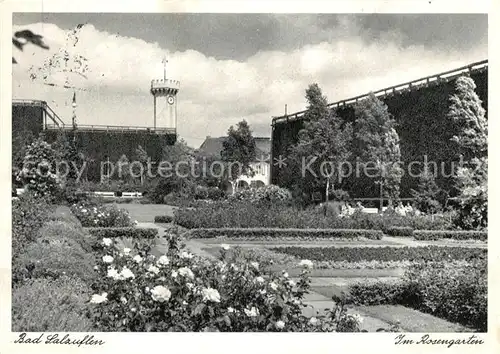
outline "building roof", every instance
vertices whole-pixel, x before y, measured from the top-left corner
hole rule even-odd
[[[213,156],[220,157],[223,149],[223,143],[228,137],[213,137],[207,136],[204,142],[203,142],[198,150],[198,153]],[[271,150],[271,139],[267,137],[253,137],[256,145],[256,158],[261,158],[263,157],[267,159],[269,157]]]

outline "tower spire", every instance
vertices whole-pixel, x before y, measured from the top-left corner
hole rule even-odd
[[[166,66],[168,62],[168,60],[166,56],[165,55],[162,61],[164,68],[164,80],[166,80]]]

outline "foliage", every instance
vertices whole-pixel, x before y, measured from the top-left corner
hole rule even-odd
[[[39,240],[50,242],[57,240],[63,240],[70,246],[77,245],[87,252],[91,252],[92,248],[92,240],[89,234],[84,230],[80,224],[71,223],[65,220],[58,221],[54,220],[45,223],[39,230]]]
[[[134,176],[140,175],[140,184],[143,185],[145,181],[145,175],[147,179],[147,174],[143,173],[145,172],[145,168],[151,160],[146,151],[141,145],[138,145],[137,149],[135,151],[135,161],[136,161],[140,162],[143,167],[143,169],[138,168],[135,164],[131,167],[131,171]]]
[[[293,247],[282,247],[272,248],[273,251],[292,255],[300,259],[310,259],[314,261],[321,261],[325,260],[332,261],[346,261],[350,262],[371,261],[401,261],[405,260],[412,261],[429,261],[452,260],[463,260],[488,254],[486,249],[458,247],[425,246],[423,247],[391,247],[389,246],[379,247]]]
[[[154,222],[157,223],[172,223],[174,219],[173,216],[167,215],[159,215],[154,217]]]
[[[302,209],[292,206],[286,206],[272,203],[263,207],[257,204],[243,201],[222,201],[204,205],[198,205],[195,209],[189,208],[182,208],[175,211],[175,223],[186,228],[223,228],[227,227],[252,228],[268,227],[273,228],[311,228],[334,229],[367,229],[384,230],[393,226],[406,226],[424,230],[441,229],[450,229],[452,225],[450,220],[443,216],[415,215],[411,214],[403,216],[390,211],[384,214],[372,214],[356,211],[352,215],[341,217],[334,213],[324,215],[323,211],[312,208]]]
[[[437,185],[433,174],[426,165],[419,177],[419,183],[417,189],[411,191],[413,196],[415,199],[415,205],[417,209],[425,213],[429,213],[434,214],[440,212],[442,208],[440,203],[438,200],[439,194],[441,193],[441,189]]]
[[[92,235],[96,238],[121,238],[144,239],[155,239],[158,235],[158,229],[154,228],[145,228],[123,227],[90,227],[85,229]]]
[[[146,253],[140,248],[122,256],[113,248],[106,249],[99,267],[101,274],[96,293],[91,300],[91,315],[99,331],[182,331],[199,332],[309,331],[359,331],[359,321],[353,315],[348,315],[343,307],[338,308],[330,313],[328,317],[312,320],[302,315],[304,295],[309,292],[310,282],[308,275],[308,269],[304,269],[297,283],[292,282],[286,273],[276,274],[267,272],[257,264],[228,262],[222,253],[220,261],[211,261],[197,258],[190,254],[180,244],[180,248],[170,247],[167,254],[157,259]]]
[[[358,103],[355,107],[356,122],[355,129],[355,136],[360,150],[361,160],[368,166],[373,167],[376,171],[376,183],[380,184],[381,192],[381,197],[387,197],[391,202],[399,197],[399,187],[403,171],[400,166],[401,160],[401,154],[399,144],[399,136],[395,129],[396,123],[389,113],[386,105],[372,93],[368,98]]]
[[[57,155],[55,150],[46,142],[41,138],[39,138],[27,147],[23,162],[23,167],[21,171],[19,171],[18,177],[25,186],[26,189],[33,192],[35,196],[48,197],[52,197],[58,194],[59,187],[59,183],[57,175],[53,173],[53,169],[57,160]]]
[[[48,220],[51,209],[45,198],[36,197],[33,193],[28,191],[20,195],[18,199],[12,201],[12,254],[13,258],[17,257],[20,252],[30,243],[35,241],[37,237],[39,228]]]
[[[407,271],[402,282],[388,283],[373,283],[357,284],[350,287],[346,302],[361,305],[399,304],[413,308],[453,322],[457,322],[483,332],[487,332],[487,265],[485,259],[477,258],[459,267],[454,264],[450,264],[439,262],[423,263],[412,265]]]
[[[486,241],[488,237],[488,232],[484,231],[465,231],[457,230],[453,231],[439,230],[415,230],[413,234],[414,238],[418,240],[437,240],[444,239],[467,240],[481,240]]]
[[[219,200],[224,199],[225,195],[224,191],[216,187],[207,187],[199,185],[195,187],[194,198],[196,200]]]
[[[305,171],[301,166],[300,188],[312,193],[306,187],[324,186],[326,198],[328,200],[331,188],[333,191],[336,182],[341,183],[344,172],[344,162],[350,157],[353,132],[352,125],[345,122],[327,107],[327,98],[322,95],[322,91],[317,84],[311,84],[305,93],[309,104],[305,115],[307,120],[304,124],[304,128],[299,133],[298,143],[293,149],[290,158],[297,165],[304,166],[303,160],[307,166]]]
[[[232,126],[229,128],[227,138],[223,142],[223,148],[221,152],[221,159],[226,163],[225,170],[227,178],[233,184],[233,192],[235,192],[235,180],[241,175],[252,175],[252,170],[250,164],[256,157],[256,146],[249,126],[247,122],[244,120],[237,124],[236,129]]]
[[[34,278],[47,278],[56,279],[64,275],[75,277],[87,282],[91,282],[95,276],[92,264],[93,262],[93,256],[88,252],[83,250],[76,240],[70,237],[54,237],[47,234],[45,237],[41,237],[34,242],[28,245],[18,257],[13,262],[13,281],[18,282]]]
[[[19,132],[13,133],[12,140],[12,164],[13,176],[16,177],[23,166],[23,161],[26,154],[27,147],[31,145],[34,141],[35,137],[31,131],[27,130],[24,130]],[[14,183],[19,182],[15,180]]]
[[[88,285],[80,280],[64,276],[55,280],[40,278],[32,280],[13,289],[12,298],[12,330],[16,332],[85,332],[92,331],[92,324],[89,319],[85,317],[85,312],[87,299],[89,292]]]
[[[263,187],[254,189],[248,189],[240,190],[235,193],[229,197],[230,200],[234,200],[245,201],[252,203],[287,203],[291,201],[292,197],[291,193],[287,189],[274,185],[268,185]]]
[[[313,239],[355,239],[360,238],[377,239],[381,239],[383,235],[382,231],[378,230],[348,229],[309,229],[265,228],[200,228],[189,230],[188,235],[192,238],[209,238],[226,237],[231,239],[246,238],[252,238],[259,239],[272,238]]]
[[[114,205],[101,205],[87,202],[76,204],[72,204],[71,209],[72,213],[78,218],[84,227],[129,227],[134,225],[127,210],[120,209]]]
[[[390,236],[409,237],[413,236],[414,231],[412,227],[396,226],[394,226],[386,229],[386,234]]]

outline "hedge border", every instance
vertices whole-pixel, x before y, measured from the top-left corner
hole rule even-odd
[[[406,226],[394,226],[386,229],[385,232],[387,235],[397,237],[412,237],[414,233],[414,229],[412,227]]]
[[[85,228],[92,236],[100,238],[123,238],[146,239],[152,239],[158,237],[158,229],[154,228],[145,228],[123,227],[91,227]]]
[[[174,217],[169,215],[159,215],[154,217],[154,223],[171,223],[174,221]]]
[[[467,240],[471,239],[476,240],[487,241],[488,235],[487,231],[467,231],[433,230],[415,230],[413,233],[414,239],[423,241],[432,240],[449,239],[462,240]]]
[[[200,228],[187,230],[187,235],[191,238],[213,238],[222,237],[233,238],[248,237],[267,238],[265,237],[274,238],[288,237],[293,238],[340,238],[355,239],[360,237],[379,240],[383,238],[383,232],[379,230],[351,229],[295,229],[273,228]]]

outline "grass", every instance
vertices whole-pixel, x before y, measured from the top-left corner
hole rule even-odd
[[[128,211],[132,219],[132,220],[136,220],[139,222],[145,222],[154,223],[154,217],[158,215],[168,215],[172,216],[175,209],[175,207],[163,204],[116,204],[117,207]]]

